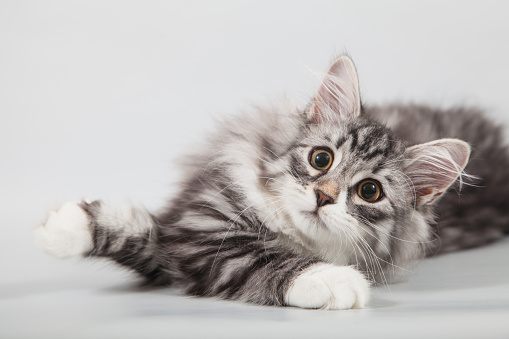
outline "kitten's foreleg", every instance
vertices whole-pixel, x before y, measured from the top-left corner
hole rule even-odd
[[[289,287],[285,295],[285,304],[305,308],[339,309],[364,308],[369,299],[369,283],[363,275],[352,267],[342,266],[337,266],[330,264],[323,263],[321,264],[316,264],[297,276]]]
[[[177,274],[189,294],[203,296],[215,296],[227,299],[241,300],[261,304],[294,306],[303,308],[340,309],[363,308],[369,300],[369,282],[360,272],[351,267],[331,265],[315,258],[303,257],[282,246],[274,235],[268,239],[247,231],[231,231],[224,233],[205,233],[186,230],[181,234],[174,234],[166,240],[173,250],[173,261],[179,264]],[[187,242],[179,243],[184,237]]]
[[[129,204],[119,207],[100,201],[88,202],[67,202],[59,210],[51,212],[47,221],[35,229],[35,244],[37,248],[51,255],[62,258],[77,256],[87,257],[92,256],[109,258],[150,278],[155,278],[159,273],[159,267],[155,259],[155,248],[154,241],[156,234],[156,219],[145,209],[135,207]]]
[[[90,224],[90,218],[79,204],[74,202],[67,202],[56,211],[50,212],[49,216],[45,223],[38,226],[34,231],[36,248],[46,253],[59,258],[66,258],[75,256],[84,255],[93,250],[94,246],[93,236]]]

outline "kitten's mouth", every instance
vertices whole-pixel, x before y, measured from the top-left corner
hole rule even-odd
[[[316,209],[312,211],[302,211],[303,214],[307,215],[312,217],[319,218],[318,213],[318,209]]]
[[[312,211],[303,211],[303,214],[307,216],[309,218],[325,226],[325,224],[323,220],[320,216],[318,212],[318,208]]]

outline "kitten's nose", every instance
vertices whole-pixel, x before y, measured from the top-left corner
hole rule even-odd
[[[317,207],[319,208],[328,204],[334,204],[334,199],[318,189],[315,190],[316,194],[317,202]]]

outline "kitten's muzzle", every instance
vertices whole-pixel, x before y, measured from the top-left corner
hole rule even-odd
[[[317,202],[317,207],[319,208],[326,205],[330,204],[334,204],[335,202],[333,198],[326,194],[322,191],[318,189],[315,190],[316,194]]]

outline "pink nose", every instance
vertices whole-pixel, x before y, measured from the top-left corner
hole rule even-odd
[[[334,204],[334,199],[318,189],[315,190],[316,194],[317,202],[317,207],[319,208],[328,204]]]

